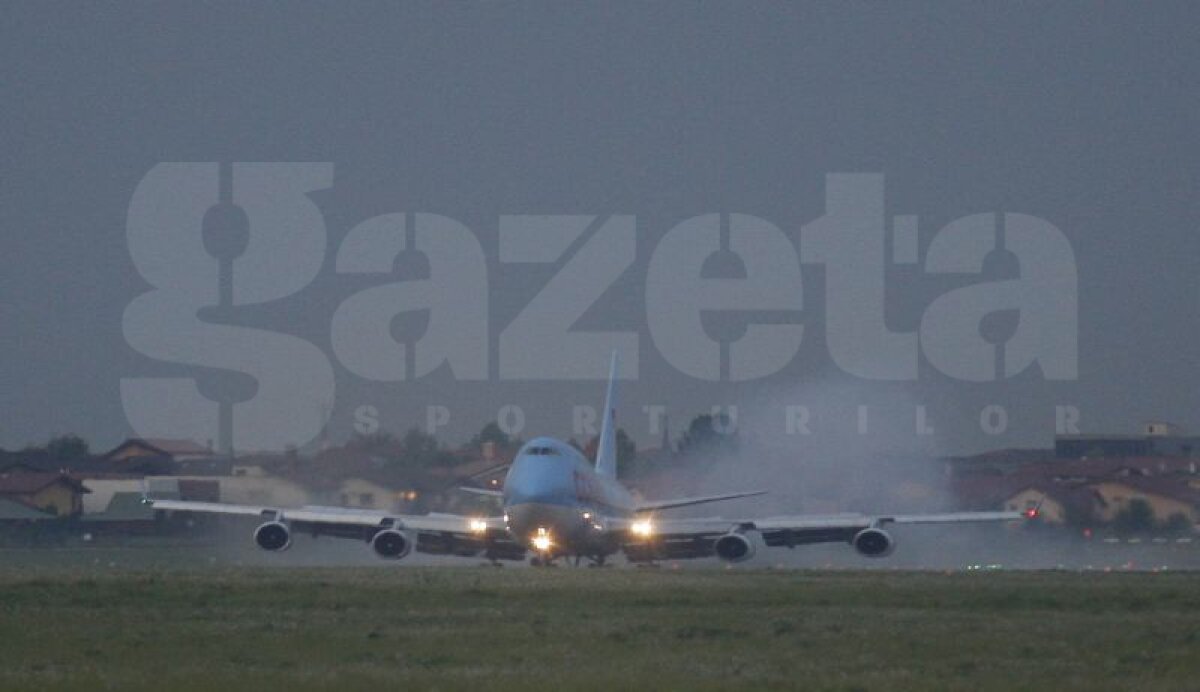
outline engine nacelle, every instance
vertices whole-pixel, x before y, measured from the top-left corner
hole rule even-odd
[[[859,554],[869,557],[885,557],[891,554],[895,548],[895,540],[886,532],[878,528],[867,528],[856,534],[852,540],[852,545]]]
[[[291,533],[286,524],[276,521],[271,521],[261,525],[254,531],[254,541],[261,549],[276,552],[287,550],[291,544]]]
[[[714,551],[719,558],[727,562],[736,563],[750,559],[755,553],[755,544],[743,534],[734,532],[720,537],[714,543]]]
[[[372,538],[371,545],[373,550],[380,558],[399,560],[411,553],[412,543],[403,532],[393,529],[388,529],[379,532]]]

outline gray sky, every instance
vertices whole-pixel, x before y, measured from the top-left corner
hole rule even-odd
[[[325,217],[330,248],[322,274],[299,294],[241,314],[240,322],[302,336],[331,356],[337,383],[332,435],[349,434],[356,406],[376,405],[383,426],[399,431],[424,420],[424,404],[436,400],[455,412],[446,437],[463,439],[508,402],[525,407],[529,433],[571,434],[564,404],[599,404],[601,383],[454,382],[444,372],[416,382],[384,384],[357,379],[332,357],[329,324],[335,307],[367,283],[333,274],[333,253],[353,225],[384,212],[434,212],[460,220],[479,237],[490,265],[493,340],[554,271],[520,272],[498,265],[496,232],[501,214],[636,214],[639,259],[578,326],[640,331],[642,374],[624,393],[626,422],[648,443],[641,403],[667,404],[675,427],[711,404],[797,401],[819,407],[825,388],[857,392],[861,403],[886,402],[881,416],[909,420],[908,403],[927,405],[943,453],[1050,442],[1056,403],[1078,405],[1084,431],[1128,432],[1143,419],[1164,418],[1200,430],[1200,374],[1195,365],[1200,160],[1195,123],[1200,108],[1195,7],[1188,4],[757,4],[353,5],[108,5],[9,2],[1,11],[0,230],[3,234],[0,446],[12,448],[73,431],[104,447],[131,433],[120,399],[121,377],[193,375],[216,391],[241,385],[220,373],[154,361],[130,347],[122,333],[122,313],[149,286],[134,266],[126,236],[126,213],[137,184],[156,163],[166,161],[332,161],[334,188],[315,197]],[[1064,232],[1075,251],[1079,280],[1079,378],[1049,383],[1032,371],[1007,382],[968,385],[930,372],[907,384],[865,383],[836,371],[823,347],[820,321],[812,323],[794,363],[765,380],[733,384],[694,382],[665,363],[646,334],[642,290],[648,257],[663,233],[684,219],[709,212],[742,212],[768,219],[794,238],[800,226],[822,214],[826,173],[884,173],[888,214],[918,214],[922,243],[952,219],[981,211],[1021,212],[1048,220]],[[987,403],[1008,407],[1008,433],[990,438],[980,431],[978,412]],[[930,293],[888,299],[899,329],[909,329]],[[821,273],[804,266],[805,301],[819,301]]]

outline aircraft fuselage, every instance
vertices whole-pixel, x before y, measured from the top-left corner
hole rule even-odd
[[[617,551],[617,546],[605,523],[611,518],[628,518],[634,515],[636,504],[633,495],[613,478],[598,474],[582,453],[573,446],[552,438],[537,438],[525,444],[514,459],[504,483],[503,504],[506,526],[513,539],[539,552],[551,555],[568,554],[602,556]]]

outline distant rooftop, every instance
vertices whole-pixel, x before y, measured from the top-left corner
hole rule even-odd
[[[138,453],[150,454],[173,457],[201,457],[214,455],[213,450],[192,440],[184,439],[152,438],[128,438],[104,456],[108,458],[116,458]]]

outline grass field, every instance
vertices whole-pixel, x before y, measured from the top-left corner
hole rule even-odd
[[[339,689],[437,688],[442,689],[645,689],[792,688],[841,690],[1040,689],[1200,690],[1200,574],[955,573],[708,570],[423,568],[387,569],[215,569],[152,571],[24,570],[0,567],[0,687],[7,689]]]

